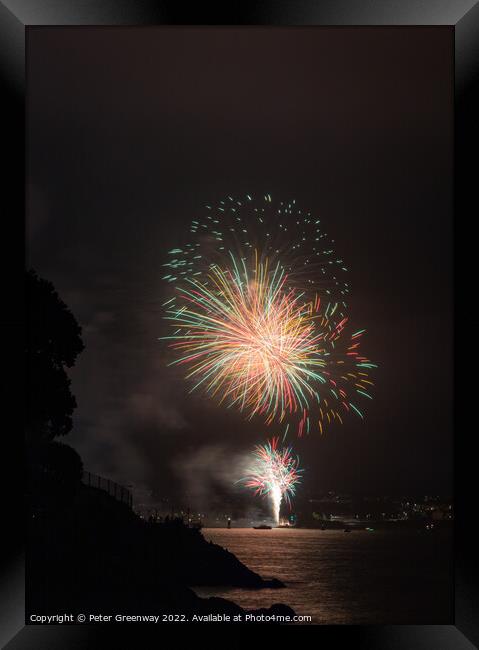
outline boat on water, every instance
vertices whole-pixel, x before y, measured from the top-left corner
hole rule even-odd
[[[261,525],[257,526],[254,526],[253,529],[260,530],[271,530],[272,528],[271,526],[267,525]]]

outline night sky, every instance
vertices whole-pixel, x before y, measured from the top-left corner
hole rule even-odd
[[[86,469],[159,496],[226,485],[236,457],[274,432],[259,419],[246,423],[241,414],[217,406],[199,394],[190,395],[180,373],[165,366],[172,354],[158,337],[169,333],[160,308],[166,291],[161,278],[167,250],[189,240],[188,225],[203,204],[231,196],[270,194],[317,214],[349,268],[352,293],[349,316],[357,328],[368,328],[361,347],[380,367],[375,373],[374,402],[368,402],[365,421],[350,416],[344,423],[295,442],[306,469],[303,495],[329,489],[359,493],[452,493],[452,259],[453,31],[447,28],[166,28],[37,28],[28,30],[28,263],[53,284],[82,325],[85,348],[70,376],[78,404],[72,433],[64,440],[80,452]]]

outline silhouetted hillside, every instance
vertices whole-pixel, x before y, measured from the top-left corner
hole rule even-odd
[[[144,522],[126,506],[96,488],[89,488],[79,483],[73,499],[63,506],[32,513],[29,529],[30,548],[28,569],[29,591],[26,612],[47,613],[62,611],[81,612],[90,611],[136,613],[157,613],[162,611],[173,613],[241,613],[241,608],[223,599],[199,599],[189,587],[197,585],[228,585],[248,588],[281,587],[280,581],[265,581],[257,574],[251,571],[228,551],[205,540],[198,530],[188,528],[179,521],[156,524]],[[292,613],[289,608],[282,608],[284,613]]]

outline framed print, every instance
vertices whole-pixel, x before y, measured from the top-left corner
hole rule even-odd
[[[479,8],[476,2],[393,2],[260,3],[214,14],[206,8],[184,15],[170,2],[39,3],[1,0],[0,13],[2,35],[1,66],[8,130],[5,152],[10,168],[3,195],[10,203],[7,242],[17,242],[26,264],[5,267],[6,341],[23,330],[16,314],[25,313],[26,392],[24,449],[11,484],[12,509],[22,520],[12,528],[5,574],[5,648],[130,647],[140,638],[157,643],[165,632],[237,645],[256,642],[258,633],[296,643],[300,633],[315,641],[369,648],[472,648],[477,646],[477,577],[471,516],[475,502],[472,428],[457,419],[474,404],[456,360],[472,358],[471,315],[456,304],[454,280],[464,286],[472,274],[472,235],[459,257],[454,250],[475,207],[475,173]],[[456,267],[458,257],[468,265],[465,275]],[[7,376],[18,377],[18,357]],[[19,289],[9,280],[18,267]]]

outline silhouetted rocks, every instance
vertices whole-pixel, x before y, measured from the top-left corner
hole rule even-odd
[[[241,587],[253,589],[270,588],[280,588],[285,586],[277,579],[265,580],[258,574],[246,567],[234,554],[218,545],[206,541],[201,533],[195,529],[190,529],[183,526],[176,531],[176,542],[181,544],[184,551],[181,555],[181,559],[176,568],[177,572],[188,585],[197,586],[224,586]],[[161,540],[165,534],[162,524],[157,524],[154,531]]]
[[[263,615],[267,617],[276,616],[281,616],[285,617],[287,616],[291,617],[295,616],[295,611],[290,607],[286,605],[278,603],[276,603],[267,608],[262,608],[255,610],[253,610],[249,613],[253,614],[257,617]]]
[[[245,610],[234,603],[225,599],[217,597],[208,597],[210,598],[199,599],[195,613],[198,615],[206,615],[213,612],[216,615],[229,615],[232,621],[235,615],[241,615],[241,622],[247,622],[245,615],[248,614],[253,615],[257,620],[264,616],[267,621],[279,616],[284,617],[292,617],[296,614],[293,609],[283,604],[274,604],[267,608],[263,608],[252,610]]]
[[[286,586],[281,581],[275,578],[274,578],[267,580],[263,580],[263,588],[270,588],[275,589],[279,588],[283,588]]]

